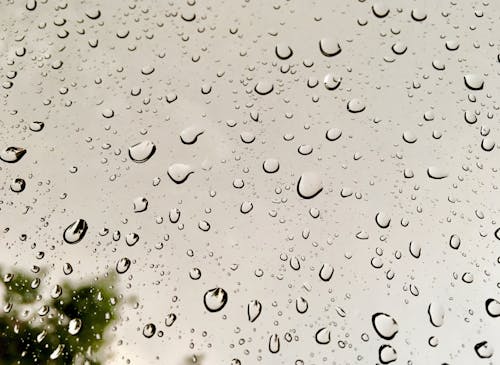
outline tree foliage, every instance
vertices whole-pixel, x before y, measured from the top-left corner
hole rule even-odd
[[[116,277],[112,272],[101,278],[86,282],[73,283],[65,282],[50,288],[44,288],[40,278],[43,273],[32,275],[16,270],[5,270],[1,268],[0,292],[2,295],[3,307],[0,311],[0,365],[18,364],[22,365],[35,364],[77,364],[100,365],[103,360],[101,349],[106,342],[106,331],[116,318],[118,310],[117,303],[117,295],[115,287]],[[44,289],[49,289],[50,293],[42,295]]]

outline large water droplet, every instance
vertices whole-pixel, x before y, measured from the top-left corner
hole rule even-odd
[[[142,163],[148,161],[154,154],[156,150],[156,147],[153,142],[146,140],[139,143],[132,145],[128,150],[129,156],[131,160],[137,163]]]
[[[366,108],[365,104],[363,102],[356,98],[349,100],[347,104],[347,110],[352,113],[358,113],[363,112]]]
[[[26,153],[26,149],[19,147],[12,147],[12,146],[4,149],[0,151],[0,159],[5,162],[10,163],[15,163],[19,161]]]
[[[330,330],[325,327],[323,327],[318,330],[315,335],[315,339],[318,344],[326,345],[326,344],[330,343],[331,335]]]
[[[180,163],[177,163],[170,165],[168,169],[167,168],[167,173],[171,180],[177,184],[180,184],[186,181],[190,174],[194,172],[190,166],[185,164]]]
[[[267,173],[274,173],[278,171],[280,167],[280,165],[278,160],[274,158],[267,158],[263,163],[263,170]]]
[[[427,174],[430,178],[437,179],[443,179],[449,176],[448,175],[448,174],[443,168],[437,167],[432,166],[427,169]]]
[[[78,219],[78,220],[69,225],[64,231],[63,236],[64,241],[70,244],[74,244],[80,242],[84,237],[87,231],[88,227],[86,221],[82,219]]]
[[[443,325],[444,321],[444,317],[445,313],[444,308],[440,303],[436,302],[431,302],[428,307],[427,314],[428,312],[429,319],[431,323],[434,327],[440,327]]]
[[[332,73],[328,73],[324,78],[323,83],[324,81],[325,88],[328,90],[334,90],[338,88],[340,86],[342,79],[340,76],[337,76]]]
[[[311,171],[307,172],[304,172],[300,177],[297,183],[297,192],[299,196],[305,199],[309,199],[313,198],[320,193],[323,189],[322,181],[320,176],[318,173]]]
[[[180,137],[182,143],[188,145],[194,144],[197,141],[198,137],[204,133],[204,130],[195,126],[191,126],[191,127],[186,128],[181,132]]]
[[[156,327],[153,323],[149,323],[145,325],[143,329],[143,334],[146,338],[150,338],[153,337],[156,332]]]
[[[372,324],[377,334],[382,338],[386,340],[390,340],[395,337],[399,330],[398,325],[394,318],[387,314],[379,312],[372,315]]]
[[[148,204],[148,200],[144,197],[138,197],[134,199],[133,204],[133,209],[135,213],[143,212],[147,210]]]
[[[389,227],[391,220],[390,216],[389,216],[383,212],[378,212],[375,217],[375,220],[378,226],[381,228],[385,229]]]
[[[21,178],[16,178],[11,182],[10,187],[11,191],[17,193],[24,191],[26,184],[25,180]]]
[[[494,318],[499,317],[500,315],[500,301],[497,300],[492,298],[490,298],[485,301],[485,305],[486,311],[488,315]]]
[[[68,325],[68,331],[71,335],[75,335],[78,334],[82,327],[82,320],[78,318],[73,318],[75,319],[71,319]]]
[[[177,318],[176,314],[172,313],[169,313],[165,319],[165,324],[167,327],[171,327],[173,325]]]
[[[389,14],[390,10],[385,4],[378,2],[372,5],[372,11],[375,16],[379,18],[383,18]]]
[[[268,348],[271,353],[275,353],[279,352],[280,348],[280,339],[278,335],[279,334],[272,334],[269,339]]]
[[[321,280],[325,281],[325,282],[330,280],[332,277],[334,272],[334,268],[330,264],[326,263],[324,264],[323,264],[319,272],[319,276]]]
[[[285,60],[289,58],[293,55],[293,52],[290,46],[287,45],[282,43],[280,43],[275,46],[275,53],[278,58],[282,60]]]
[[[210,312],[217,312],[223,309],[223,308],[227,303],[228,299],[228,295],[226,291],[220,287],[216,287],[207,291],[204,296],[204,304],[206,308]]]
[[[459,236],[454,234],[450,236],[449,243],[450,247],[454,249],[458,249],[460,247],[461,241]]]
[[[338,128],[331,128],[327,130],[326,135],[325,135],[327,140],[332,141],[334,141],[340,138],[342,134],[342,130]]]
[[[257,94],[262,95],[266,95],[270,93],[274,90],[274,87],[272,83],[266,80],[261,80],[255,85],[254,89]]]
[[[340,44],[336,41],[330,38],[322,38],[319,42],[319,48],[321,52],[324,56],[331,57],[332,57],[340,53],[342,49],[341,48]]]
[[[483,341],[478,343],[474,346],[474,349],[478,357],[485,359],[486,358],[490,358],[493,356],[494,352],[493,346],[492,348],[487,341]]]
[[[127,272],[131,265],[131,260],[126,257],[122,257],[124,258],[119,259],[116,265],[116,270],[118,274],[122,274],[126,272]]]
[[[479,90],[483,89],[484,85],[484,81],[479,75],[475,74],[468,74],[464,76],[464,80],[466,87],[470,89],[471,90]]]
[[[262,304],[257,300],[253,300],[248,304],[247,308],[247,312],[248,318],[250,322],[254,322],[260,315],[262,310]]]
[[[307,312],[309,306],[308,302],[305,298],[301,297],[300,297],[296,299],[296,309],[298,313],[303,314],[306,312]]]
[[[388,345],[381,345],[379,349],[379,359],[382,365],[383,364],[388,364],[397,360],[397,353],[395,349],[392,346]]]

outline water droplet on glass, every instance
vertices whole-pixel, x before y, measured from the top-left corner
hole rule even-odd
[[[327,130],[326,135],[326,139],[330,141],[334,141],[340,138],[342,134],[342,130],[338,128],[331,128]]]
[[[167,173],[171,180],[177,184],[180,184],[186,181],[190,174],[194,172],[190,166],[185,164],[180,163],[177,163],[170,165],[167,170]]]
[[[226,304],[227,304],[228,298],[227,292],[223,288],[217,287],[207,291],[204,296],[204,304],[206,309],[210,312],[217,312],[223,309]]]
[[[358,113],[363,112],[366,108],[365,104],[361,101],[358,99],[354,98],[354,99],[349,100],[347,104],[347,110],[352,113]]]
[[[274,334],[270,336],[268,344],[268,348],[271,353],[278,353],[280,349],[280,339],[278,335],[279,334]]]
[[[448,177],[448,173],[443,169],[439,167],[429,167],[427,170],[427,174],[430,178],[435,179],[443,179],[447,177]]]
[[[479,90],[483,89],[484,85],[484,81],[479,75],[475,74],[468,74],[464,76],[464,80],[466,87],[470,89],[471,90]]]
[[[289,58],[293,55],[293,52],[290,46],[287,45],[282,43],[280,43],[275,46],[275,53],[278,58],[282,60],[285,60]]]
[[[478,357],[485,359],[486,358],[490,358],[494,355],[494,350],[492,346],[491,347],[487,341],[483,341],[478,343],[474,346],[474,349]]]
[[[137,163],[142,163],[148,161],[152,157],[156,150],[156,147],[153,142],[147,140],[133,145],[128,149],[129,156],[131,160]]]
[[[397,360],[397,353],[395,349],[391,346],[386,344],[379,347],[379,361],[383,364],[388,364],[393,362]]]
[[[319,174],[310,170],[309,172],[304,172],[300,177],[297,183],[297,192],[299,196],[305,199],[309,199],[313,198],[317,195],[323,190],[323,186],[321,178]]]
[[[325,282],[330,280],[332,277],[334,272],[334,268],[330,264],[326,263],[324,264],[323,264],[319,272],[319,276],[321,280],[325,281]]]
[[[490,298],[485,301],[485,305],[486,311],[488,315],[494,318],[499,317],[500,315],[500,301],[497,300],[492,298]]]
[[[126,272],[127,272],[131,265],[131,260],[126,257],[122,257],[124,258],[119,259],[116,265],[116,270],[118,274],[123,274]]]
[[[372,324],[377,334],[382,338],[386,340],[390,340],[395,337],[399,330],[398,325],[394,318],[387,314],[379,312],[372,315]]]
[[[337,55],[342,51],[341,47],[339,43],[333,39],[329,38],[322,38],[319,42],[319,48],[321,52],[324,56],[331,57]]]
[[[75,335],[78,334],[82,327],[82,320],[78,318],[73,318],[75,319],[71,319],[68,325],[68,331],[71,335]]]
[[[26,149],[19,147],[8,147],[0,151],[0,159],[5,162],[10,163],[15,163],[19,161],[26,153]]]
[[[263,163],[263,170],[267,173],[274,173],[278,171],[280,167],[279,161],[277,159],[273,158],[267,158]]]
[[[262,305],[260,301],[256,300],[252,300],[248,305],[247,308],[248,321],[253,322],[260,316],[262,309]]]
[[[80,242],[84,237],[87,231],[88,227],[86,221],[82,219],[78,219],[78,220],[69,225],[64,231],[63,236],[64,241],[70,244],[74,244]]]
[[[444,321],[445,312],[444,308],[440,303],[436,302],[431,302],[428,307],[427,311],[431,324],[435,327],[440,327],[443,325]]]
[[[266,95],[270,93],[274,90],[274,87],[272,83],[266,80],[261,80],[255,85],[254,89],[257,94],[262,95]]]
[[[330,330],[325,327],[323,327],[318,330],[315,335],[315,339],[318,344],[325,345],[329,343],[330,343],[330,336],[331,338]]]
[[[143,333],[144,337],[149,338],[153,337],[156,332],[156,327],[153,323],[149,323],[145,325],[143,329]]]

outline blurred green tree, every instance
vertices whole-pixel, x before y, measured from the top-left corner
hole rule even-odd
[[[77,284],[66,282],[55,286],[43,297],[40,277],[44,274],[40,271],[36,276],[16,270],[5,271],[0,267],[0,293],[3,300],[3,310],[0,308],[0,364],[4,365],[18,364],[22,365],[35,364],[72,364],[99,365],[105,360],[101,350],[107,339],[105,332],[117,317],[117,294],[115,286],[116,274],[112,272],[101,278]]]

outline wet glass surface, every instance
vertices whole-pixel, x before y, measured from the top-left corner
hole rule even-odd
[[[499,33],[500,3],[493,1],[319,1],[279,0],[96,1],[18,0],[0,4],[0,299],[0,364],[223,364],[232,365],[265,364],[309,365],[330,364],[498,364],[500,313],[499,132],[500,62]]]

